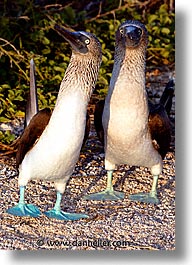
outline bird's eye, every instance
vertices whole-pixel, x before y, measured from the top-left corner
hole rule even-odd
[[[90,40],[88,39],[87,40],[86,38],[85,43],[87,46],[90,42]]]
[[[119,30],[122,35],[124,33],[124,29],[122,28]]]

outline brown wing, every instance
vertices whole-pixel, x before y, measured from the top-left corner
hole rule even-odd
[[[18,168],[20,164],[21,164],[24,158],[26,153],[30,150],[41,135],[48,123],[50,119],[51,115],[51,110],[47,108],[45,108],[37,113],[31,120],[29,124],[25,129],[19,141],[18,147],[16,155],[16,164]]]

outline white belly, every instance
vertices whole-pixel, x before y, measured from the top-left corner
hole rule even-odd
[[[57,105],[47,126],[36,145],[27,153],[19,169],[20,172],[19,177],[19,184],[22,185],[26,182],[31,179],[56,180],[65,178],[67,179],[72,173],[75,165],[78,159],[84,135],[86,115],[86,105],[82,99],[81,93],[77,93],[72,96],[65,97],[65,101],[60,101]]]
[[[121,104],[119,104],[119,100],[115,99],[111,99],[108,104],[105,104],[103,115],[103,123],[105,135],[105,166],[107,170],[114,169],[116,165],[121,164],[125,164],[137,166],[142,166],[151,167],[161,162],[161,159],[158,153],[153,147],[151,138],[148,129],[148,110],[145,101],[140,100],[137,106],[137,98],[133,102],[134,99],[130,97],[130,102],[128,102],[129,97],[125,97],[125,99],[121,100]]]

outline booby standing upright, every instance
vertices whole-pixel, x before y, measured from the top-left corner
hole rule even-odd
[[[64,220],[75,220],[88,217],[84,214],[72,213],[68,213],[61,211],[60,206],[61,200],[67,183],[78,159],[83,140],[86,121],[86,115],[88,102],[95,86],[101,61],[102,56],[100,43],[96,37],[90,33],[84,32],[71,32],[55,24],[55,29],[69,42],[72,48],[72,53],[70,61],[61,84],[56,104],[48,124],[35,141],[33,146],[25,152],[24,157],[21,153],[19,164],[19,178],[18,182],[20,190],[20,196],[19,203],[15,206],[7,210],[7,212],[14,215],[38,217],[41,213],[39,209],[34,205],[25,203],[24,198],[24,193],[27,182],[33,179],[40,179],[50,181],[54,181],[55,187],[57,191],[57,199],[53,209],[44,213],[49,217]],[[38,118],[38,113],[31,120],[27,129],[33,131],[33,119]],[[22,150],[17,150],[22,152]]]
[[[148,40],[148,34],[144,25],[138,21],[133,21],[129,20],[120,25],[116,33],[116,45],[115,50],[114,65],[108,93],[106,97],[105,102],[102,120],[104,131],[105,153],[105,168],[107,171],[107,189],[101,192],[85,196],[84,199],[101,200],[116,200],[124,198],[124,192],[113,191],[112,178],[112,174],[118,164],[127,164],[131,166],[142,166],[149,167],[153,176],[152,190],[148,193],[142,193],[131,195],[130,199],[144,202],[158,204],[159,200],[157,196],[157,189],[158,177],[162,170],[162,157],[156,149],[152,138],[155,130],[158,131],[158,127],[163,128],[166,123],[166,131],[162,131],[167,140],[170,144],[170,129],[168,119],[166,112],[160,108],[158,112],[162,111],[166,118],[162,120],[163,126],[158,121],[153,127],[148,124],[150,124],[147,95],[145,88],[145,73],[146,51]],[[153,112],[154,108],[151,112],[151,118],[154,122]]]

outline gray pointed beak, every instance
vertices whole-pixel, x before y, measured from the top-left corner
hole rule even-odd
[[[128,46],[133,46],[133,47],[138,45],[142,36],[142,31],[139,27],[132,25],[130,25],[125,27],[125,31],[124,33],[126,38],[126,42]]]
[[[63,36],[66,41],[69,42],[73,49],[81,53],[87,53],[88,51],[87,47],[84,42],[81,41],[81,36],[82,36],[80,32],[73,32],[66,29],[56,24],[55,23],[54,29],[62,36]]]

